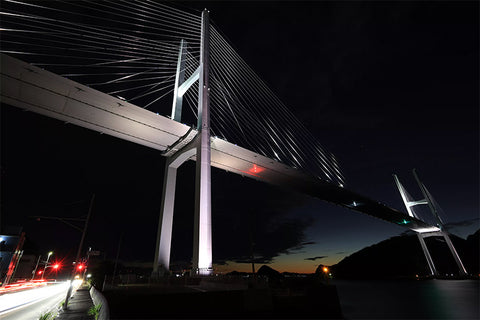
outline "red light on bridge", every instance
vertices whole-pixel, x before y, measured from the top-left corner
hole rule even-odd
[[[260,173],[266,169],[255,164],[253,164],[252,167],[245,171],[241,170],[241,172],[249,175],[257,177],[262,178],[262,177],[258,175]]]
[[[83,271],[84,266],[85,265],[81,264],[77,266],[77,270],[81,271],[82,269]]]
[[[265,168],[260,167],[255,164],[253,164],[252,168],[249,169],[249,172],[255,174],[259,173],[265,170],[263,169]]]
[[[60,265],[58,264],[56,264],[52,267],[56,270],[59,269]]]
[[[39,275],[40,275],[44,272],[41,270],[40,270],[36,273]]]

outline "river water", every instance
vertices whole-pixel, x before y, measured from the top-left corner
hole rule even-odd
[[[411,281],[355,281],[335,280],[331,283],[336,284],[344,318],[349,319],[480,319],[479,295],[480,287],[480,281],[472,280],[439,280]]]

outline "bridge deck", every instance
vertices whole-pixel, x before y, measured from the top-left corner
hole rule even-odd
[[[190,131],[189,138],[193,137],[196,132],[186,125],[177,122],[96,90],[1,53],[1,102],[7,104],[41,114],[162,151],[173,145]],[[395,209],[328,182],[307,175],[296,169],[216,137],[212,137],[211,165],[231,172],[276,185],[283,186],[344,207],[390,222],[398,224],[417,231],[434,231],[438,229]]]

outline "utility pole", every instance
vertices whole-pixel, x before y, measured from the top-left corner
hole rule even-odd
[[[95,198],[95,194],[93,194],[91,199],[89,208],[87,216],[83,230],[81,238],[76,257],[75,262],[75,264],[72,271],[69,288],[68,288],[66,297],[63,305],[63,309],[67,311],[69,299],[72,291],[73,282],[75,277],[75,273],[82,249],[84,240],[88,225],[92,209]]]
[[[34,280],[34,278],[36,274],[40,259],[41,259],[41,255],[39,255],[36,265],[36,266],[33,272],[32,279],[30,280]]]
[[[116,275],[117,268],[119,255],[122,242],[124,234],[123,232],[120,237],[117,249],[117,252],[114,267],[112,282],[112,286],[114,284],[114,280]]]

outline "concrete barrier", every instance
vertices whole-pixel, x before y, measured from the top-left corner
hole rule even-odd
[[[106,299],[100,291],[98,290],[93,286],[92,286],[90,290],[90,295],[93,301],[94,305],[102,304],[100,305],[102,306],[100,309],[98,320],[108,320],[110,319],[110,315],[108,303]]]

